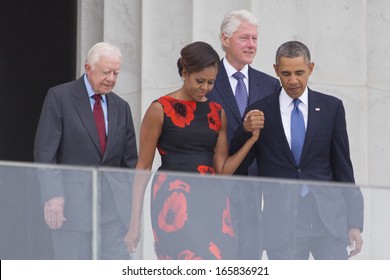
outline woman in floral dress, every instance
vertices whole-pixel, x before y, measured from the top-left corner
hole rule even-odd
[[[158,149],[162,163],[152,183],[151,200],[151,210],[152,226],[155,242],[155,251],[158,259],[237,259],[236,237],[230,219],[230,204],[227,190],[217,181],[215,176],[188,176],[189,172],[201,174],[232,174],[245,157],[259,136],[259,131],[254,131],[249,139],[239,151],[229,157],[226,133],[226,118],[222,107],[217,103],[208,101],[206,94],[212,90],[220,62],[219,56],[209,44],[202,42],[195,42],[183,48],[177,65],[184,84],[180,89],[162,97],[152,103],[145,114],[141,127],[139,157],[136,169],[151,170],[156,148]],[[125,238],[129,251],[135,250],[140,238],[141,213],[146,185],[140,178],[136,178],[133,191],[132,214],[128,233]],[[181,171],[183,175],[163,171]],[[264,118],[259,118],[259,122],[263,122]]]

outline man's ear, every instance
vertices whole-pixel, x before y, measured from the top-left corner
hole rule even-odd
[[[312,72],[313,70],[315,65],[314,62],[311,62],[309,66],[310,76]]]
[[[221,35],[221,38],[222,44],[225,48],[226,47],[229,45],[229,38],[226,33],[223,32]]]
[[[278,72],[278,65],[277,64],[273,64],[274,69],[277,77],[279,77]]]

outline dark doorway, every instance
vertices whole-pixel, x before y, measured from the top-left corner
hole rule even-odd
[[[24,0],[14,0],[3,4],[0,10],[1,41],[0,48],[0,161],[12,161],[33,162],[33,143],[43,101],[48,89],[52,86],[75,79],[76,69],[77,27],[77,0],[42,0],[38,1]],[[43,219],[43,214],[38,183],[35,179],[34,170],[26,168],[20,169],[0,166],[0,259],[52,259],[51,235]]]
[[[37,124],[43,100],[49,87],[61,83],[69,81],[75,78],[76,70],[77,16],[77,0],[62,0],[20,1],[16,0],[7,2],[0,10],[0,19],[2,31],[0,53],[0,133],[0,160],[21,161],[33,161],[33,143]]]

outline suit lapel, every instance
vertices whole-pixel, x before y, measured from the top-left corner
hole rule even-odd
[[[249,65],[248,70],[248,74],[249,86],[248,84],[249,90],[249,95],[248,104],[251,104],[260,99],[260,95],[262,94],[253,94],[256,93],[260,93],[261,91],[261,83],[260,79],[256,78],[254,74],[255,74],[252,68]]]
[[[90,102],[88,98],[88,93],[85,87],[83,76],[77,80],[76,91],[73,95],[73,99],[72,101],[75,107],[79,117],[81,121],[94,143],[100,153],[100,146],[97,131],[96,125],[94,120],[91,107]]]
[[[236,121],[241,122],[242,119],[239,110],[235,97],[230,85],[229,76],[228,78],[227,73],[222,60],[220,63],[220,67],[219,71],[217,75],[215,87],[217,92],[220,96],[221,99],[224,100],[226,105],[229,109],[226,109],[233,113],[233,116],[238,120]]]
[[[106,95],[107,104],[108,116],[108,132],[107,145],[105,153],[103,159],[104,160],[109,153],[112,148],[113,142],[114,144],[115,130],[116,126],[118,117],[118,111],[117,104],[111,94],[113,94],[114,93],[110,93]]]
[[[302,163],[304,159],[306,154],[308,153],[310,145],[311,145],[315,134],[318,128],[318,125],[320,121],[322,112],[321,111],[320,100],[319,96],[309,89],[308,90],[308,120],[304,144],[301,157],[301,161]]]
[[[279,99],[280,92],[273,94],[271,98],[266,100],[270,109],[267,114],[265,114],[266,121],[265,122],[265,127],[269,126],[270,133],[273,133],[281,148],[281,149],[292,164],[296,164],[294,159],[284,131],[280,110],[280,106]]]

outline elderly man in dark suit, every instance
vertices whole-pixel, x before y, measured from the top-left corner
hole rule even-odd
[[[105,42],[101,42],[92,47],[88,52],[85,64],[85,75],[78,79],[49,89],[44,102],[35,138],[34,155],[35,163],[63,164],[81,166],[100,166],[134,168],[137,160],[136,139],[130,107],[127,102],[113,92],[122,63],[122,56],[119,48]],[[42,181],[41,185],[45,219],[48,226],[52,230],[55,258],[60,259],[91,259],[91,201],[92,195],[90,174],[79,172],[72,172],[64,170],[62,176],[58,176],[50,172],[41,176]],[[131,184],[110,183],[105,176],[101,180],[102,186],[111,186],[101,188],[101,214],[100,218],[101,226],[101,259],[120,259],[129,258],[123,239],[127,231],[126,227],[129,221],[130,211],[123,210],[123,205],[119,206],[117,202],[123,197],[128,197],[129,205],[126,209],[130,209],[131,193]]]
[[[249,131],[256,127],[259,118],[264,122],[264,127],[261,131],[259,139],[253,148],[253,152],[241,166],[245,173],[245,167],[256,157],[260,176],[304,180],[300,186],[291,186],[281,184],[264,187],[264,207],[263,211],[264,227],[264,245],[269,259],[308,259],[310,254],[316,259],[345,259],[360,252],[363,242],[361,234],[363,227],[363,197],[359,188],[354,185],[354,175],[350,155],[344,108],[342,101],[332,96],[314,91],[307,87],[308,80],[314,68],[314,64],[311,60],[309,49],[301,42],[292,41],[281,44],[276,53],[275,71],[283,87],[271,95],[249,106],[244,125],[239,127],[231,145],[232,152],[243,144]],[[348,187],[335,187],[325,183],[319,187],[307,180],[350,183]],[[352,248],[348,256],[348,244]]]
[[[254,59],[257,51],[258,29],[257,31],[258,24],[257,20],[253,14],[246,10],[236,10],[231,12],[226,15],[221,25],[221,30],[220,37],[222,48],[227,55],[221,60],[219,73],[217,75],[213,90],[208,94],[208,98],[222,105],[225,111],[227,119],[227,135],[230,143],[236,129],[242,122],[242,116],[247,106],[260,99],[271,94],[281,86],[277,79],[257,70],[250,66]],[[257,187],[255,188],[250,184],[239,183],[233,186],[230,197],[231,202],[232,220],[238,242],[238,253],[239,259],[260,259],[262,250],[261,223],[261,188]],[[257,176],[257,169],[255,164],[253,164],[246,175]],[[243,89],[243,100],[238,99],[240,86],[239,82],[243,82],[241,89]],[[237,81],[237,75],[241,75],[243,79]]]

